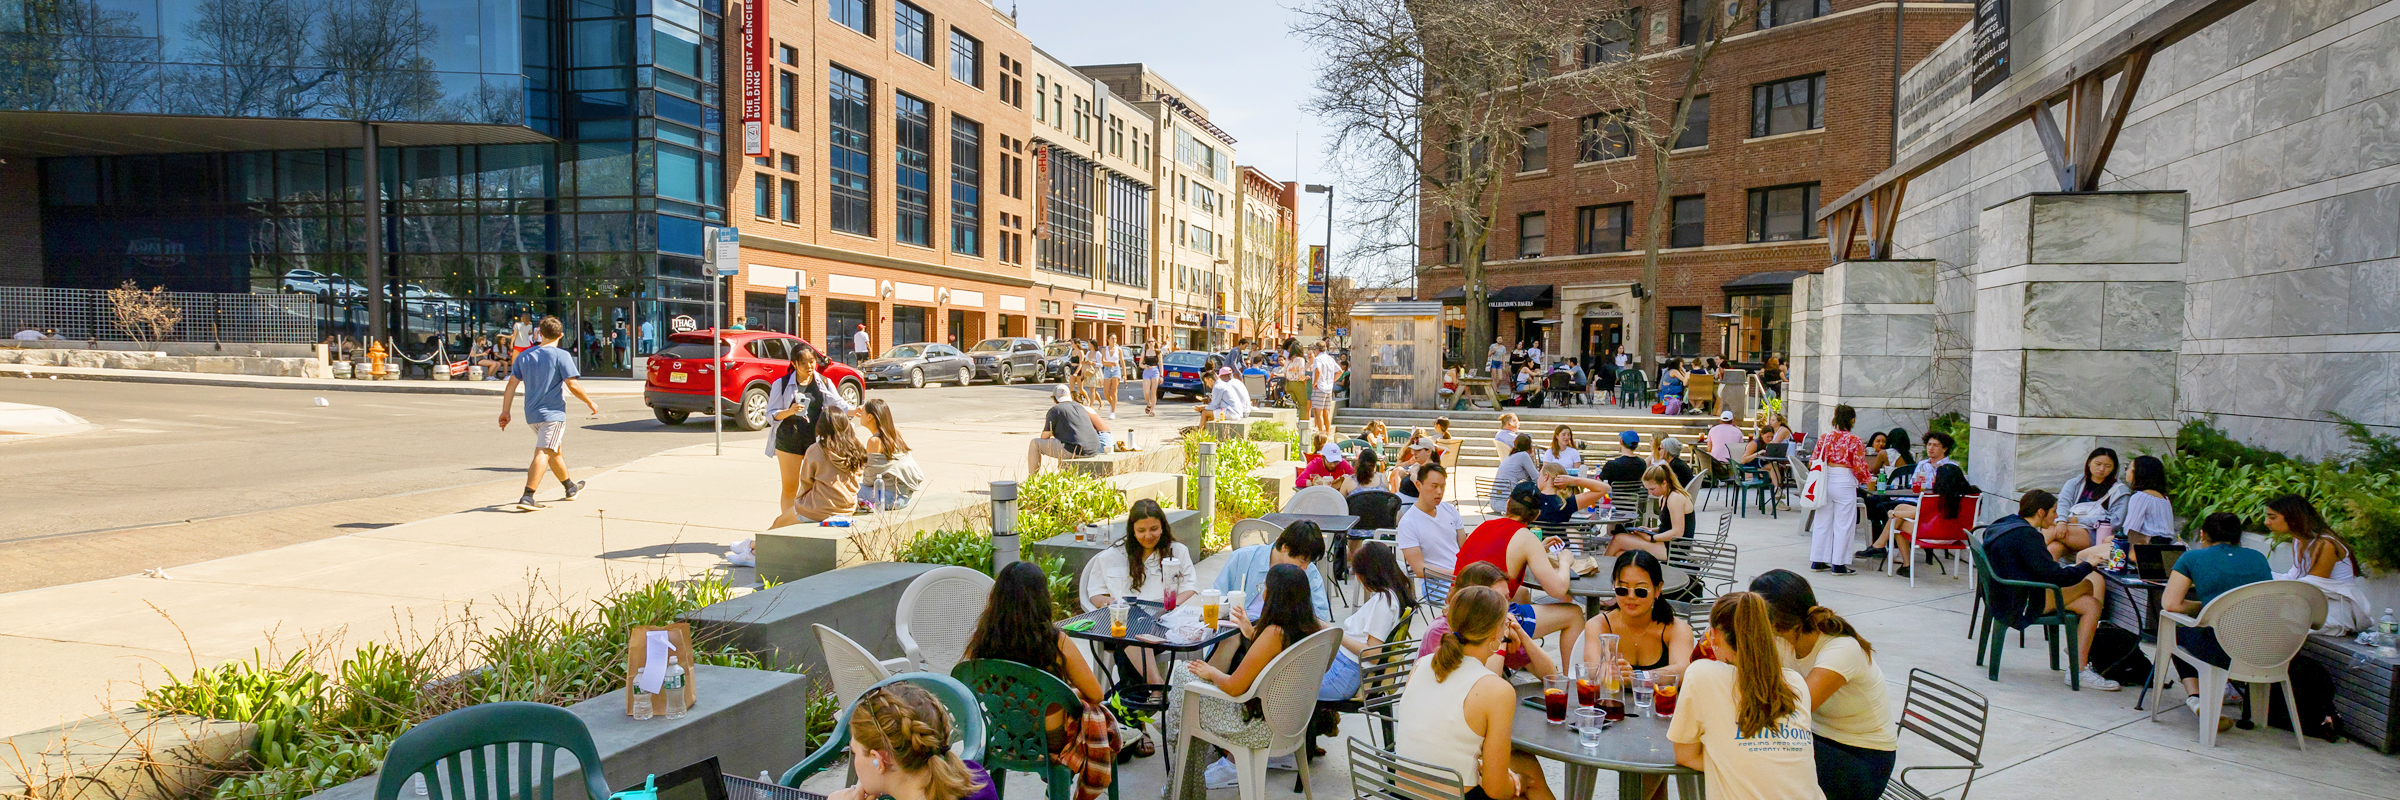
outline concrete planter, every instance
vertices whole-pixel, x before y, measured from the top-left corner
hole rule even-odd
[[[167,800],[191,796],[221,769],[235,764],[251,753],[258,733],[256,724],[149,713],[129,708],[115,713],[91,717],[61,726],[16,735],[0,741],[0,752],[9,753],[9,769],[0,770],[0,797],[37,797],[52,800]]]

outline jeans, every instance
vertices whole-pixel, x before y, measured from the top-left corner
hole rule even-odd
[[[2211,665],[2222,669],[2230,666],[2230,656],[2222,649],[2212,628],[2177,627],[2177,644],[2190,654]],[[2199,671],[2183,659],[2172,659],[2181,677],[2194,680],[2199,679]]]
[[[1337,652],[1322,679],[1317,697],[1318,701],[1336,701],[1348,699],[1357,694],[1361,685],[1361,666],[1356,656],[1344,649]]]
[[[1895,765],[1897,751],[1868,749],[1839,743],[1819,734],[1814,739],[1814,754],[1819,784],[1828,800],[1875,800],[1883,795]]]

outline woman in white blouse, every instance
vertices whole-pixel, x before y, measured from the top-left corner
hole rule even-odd
[[[1123,546],[1098,551],[1085,568],[1098,571],[1099,583],[1088,600],[1094,608],[1105,607],[1118,598],[1135,598],[1163,603],[1167,592],[1175,592],[1177,605],[1189,601],[1197,592],[1197,579],[1190,553],[1183,544],[1176,542],[1163,509],[1155,500],[1145,498],[1134,502],[1129,510],[1127,535],[1123,536]],[[1171,570],[1164,561],[1168,557],[1178,561]]]
[[[2129,537],[2135,534],[2147,535],[2151,541],[2132,539],[2137,543],[2168,543],[2176,538],[2176,528],[2171,500],[2166,492],[2168,485],[2162,460],[2153,456],[2143,455],[2132,459],[2130,478],[2131,495],[2127,499],[2124,528]]]
[[[1540,459],[1544,462],[1557,464],[1570,471],[1579,470],[1583,462],[1579,451],[1575,446],[1575,440],[1571,426],[1561,424],[1554,429],[1553,440]]]

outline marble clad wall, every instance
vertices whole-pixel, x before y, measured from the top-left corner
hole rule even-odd
[[[1792,293],[1794,301],[1791,317],[1791,358],[1786,379],[1786,418],[1796,431],[1813,434],[1825,429],[1817,422],[1818,367],[1821,332],[1821,298],[1818,291],[1822,276],[1807,275],[1794,279]]]
[[[1896,426],[1921,435],[1929,418],[1934,330],[1934,262],[1930,260],[1855,260],[1834,264],[1813,283],[1822,305],[1818,313],[1816,431],[1829,430],[1833,406],[1847,404],[1859,413],[1854,431],[1888,430]]]
[[[1970,413],[1970,477],[1987,490],[2007,494],[2064,484],[2091,448],[2105,444],[2127,454],[2170,450],[2178,416],[2178,362],[2184,315],[2183,261],[2188,198],[2182,191],[2149,193],[2031,194],[1985,210],[1980,226],[1982,260],[1977,263]]]

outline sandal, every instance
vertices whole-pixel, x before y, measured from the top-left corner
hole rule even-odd
[[[1147,758],[1156,754],[1156,747],[1150,736],[1146,733],[1124,752],[1130,753],[1132,758]]]

